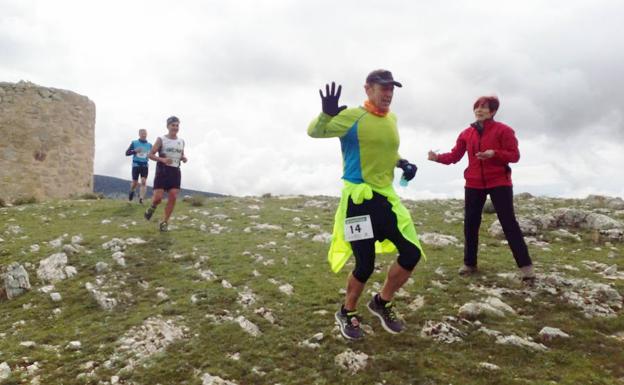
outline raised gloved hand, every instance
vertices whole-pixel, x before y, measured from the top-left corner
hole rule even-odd
[[[319,93],[322,100],[322,111],[326,114],[332,116],[338,115],[342,111],[348,107],[345,105],[339,107],[338,102],[341,92],[341,85],[338,86],[337,91],[335,86],[335,82],[331,82],[331,90],[329,84],[326,84],[326,92],[324,97],[322,90],[319,90]]]
[[[401,168],[403,170],[403,174],[402,176],[406,181],[410,181],[414,178],[417,171],[417,166],[414,164],[410,163],[405,159],[400,159],[397,163],[397,167]]]

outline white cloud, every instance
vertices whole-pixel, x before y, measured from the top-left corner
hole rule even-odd
[[[440,4],[411,2],[333,1],[298,2],[285,0],[220,2],[212,1],[89,1],[0,0],[0,81],[29,80],[45,86],[69,89],[88,96],[97,105],[95,173],[128,178],[130,163],[123,153],[139,128],[148,128],[150,140],[165,133],[164,120],[173,113],[182,119],[180,136],[186,140],[189,163],[183,166],[184,187],[238,195],[270,193],[339,194],[341,160],[338,141],[309,139],[304,130],[321,108],[317,90],[331,79],[343,84],[343,103],[353,106],[363,103],[363,79],[372,68],[389,68],[406,87],[396,90],[393,108],[399,118],[402,154],[420,166],[416,179],[399,194],[413,198],[462,196],[465,161],[447,167],[426,161],[428,149],[450,150],[459,132],[472,121],[471,103],[480,95],[496,93],[503,101],[497,118],[516,129],[523,158],[514,168],[515,190],[541,194],[575,196],[592,192],[623,196],[621,166],[624,162],[623,140],[624,52],[617,49],[624,41],[619,18],[624,6],[617,0],[580,1],[471,2],[451,1]]]

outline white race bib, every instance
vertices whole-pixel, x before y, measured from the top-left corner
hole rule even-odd
[[[345,219],[344,234],[345,240],[349,242],[366,239],[374,238],[374,237],[370,215],[365,215],[361,216],[351,217]]]

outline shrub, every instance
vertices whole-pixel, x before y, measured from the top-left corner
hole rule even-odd
[[[37,203],[37,199],[33,196],[22,196],[24,197],[19,197],[15,199],[12,203],[15,206]]]
[[[190,200],[190,202],[191,206],[198,207],[203,206],[205,202],[205,197],[200,195],[193,195]]]
[[[91,200],[99,200],[104,199],[104,195],[101,193],[96,193],[90,192],[92,193],[85,193],[76,197],[76,199]]]

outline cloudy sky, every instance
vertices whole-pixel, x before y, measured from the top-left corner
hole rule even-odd
[[[624,196],[624,32],[624,3],[618,0],[442,1],[438,2],[338,0],[134,1],[0,0],[0,81],[27,80],[43,86],[68,89],[89,97],[97,107],[95,173],[130,179],[130,161],[123,153],[140,128],[147,128],[151,140],[165,133],[165,118],[175,114],[181,118],[180,136],[186,140],[189,161],[182,169],[184,187],[234,195],[285,194],[338,194],[341,186],[341,159],[338,139],[310,139],[306,134],[307,125],[320,111],[319,88],[332,79],[343,85],[342,103],[355,107],[364,101],[363,82],[368,71],[379,68],[388,68],[405,87],[396,90],[392,108],[399,118],[401,154],[419,166],[417,177],[407,188],[397,188],[401,196],[412,198],[462,197],[465,160],[447,167],[426,161],[428,149],[449,151],[460,131],[472,121],[472,104],[478,95],[495,94],[502,100],[497,119],[513,127],[520,142],[521,161],[513,166],[514,191],[553,196],[583,197],[591,193]]]

